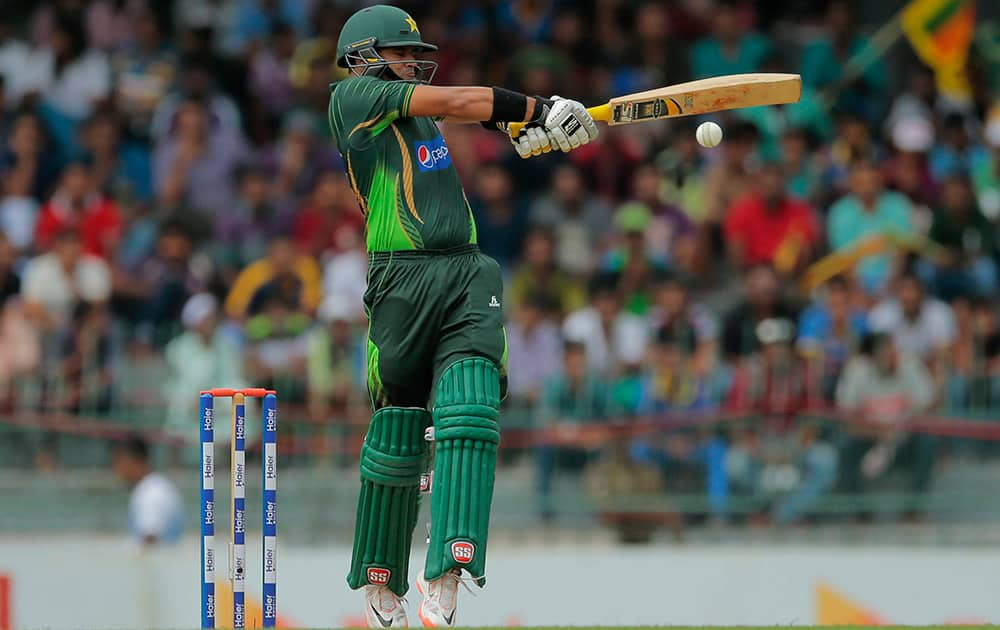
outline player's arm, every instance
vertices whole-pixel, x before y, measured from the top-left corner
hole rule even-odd
[[[536,115],[541,113],[541,99],[522,95],[515,96],[513,100],[524,100],[520,103],[511,103],[512,108],[508,110],[495,112],[495,102],[504,99],[504,95],[497,98],[493,88],[473,86],[469,87],[448,87],[419,85],[414,88],[407,112],[408,116],[444,118],[450,121],[461,122],[525,122],[534,121]],[[504,119],[495,118],[495,114]]]
[[[521,157],[540,154],[557,147],[566,152],[585,144],[597,137],[598,131],[597,125],[581,103],[557,97],[546,99],[538,96],[532,97],[498,87],[444,87],[420,85],[415,87],[410,97],[406,116],[424,116],[464,122],[479,122],[505,132],[509,123],[527,123],[522,134],[511,140]]]

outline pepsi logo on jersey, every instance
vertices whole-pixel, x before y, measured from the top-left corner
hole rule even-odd
[[[418,141],[414,143],[414,147],[420,172],[425,172],[444,169],[451,166],[451,162],[449,150],[442,136],[436,138],[428,141]]]

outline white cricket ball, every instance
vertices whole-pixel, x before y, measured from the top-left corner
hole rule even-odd
[[[715,147],[721,143],[723,135],[722,129],[716,122],[705,122],[698,126],[696,132],[696,138],[698,143],[702,146],[708,148]]]

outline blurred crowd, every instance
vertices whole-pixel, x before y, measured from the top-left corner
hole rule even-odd
[[[972,100],[957,102],[938,96],[933,72],[905,50],[852,69],[876,24],[859,25],[857,4],[841,0],[764,3],[718,0],[497,0],[493,2],[399,2],[416,17],[424,40],[441,46],[436,84],[499,84],[531,94],[569,96],[593,105],[619,94],[705,77],[756,71],[801,73],[804,93],[798,104],[715,114],[726,134],[722,146],[706,151],[694,141],[697,119],[603,128],[599,140],[572,153],[519,160],[503,136],[474,125],[443,127],[478,225],[479,245],[505,269],[509,366],[507,416],[512,426],[562,429],[561,438],[533,448],[543,515],[550,515],[553,478],[562,470],[600,470],[605,494],[615,466],[658,492],[692,474],[716,518],[725,519],[735,496],[767,496],[765,518],[793,523],[831,491],[860,492],[900,468],[906,492],[927,490],[940,445],[931,435],[904,431],[906,420],[923,416],[995,417],[1000,398],[1000,328],[997,321],[1000,179],[1000,28],[982,19],[969,57]],[[195,442],[197,392],[207,386],[276,387],[282,400],[318,426],[365,422],[364,223],[325,122],[330,84],[345,76],[334,64],[336,37],[345,18],[363,3],[321,0],[47,0],[0,14],[0,411],[95,416],[155,405],[165,432]],[[601,444],[573,438],[575,427],[657,414],[705,420],[703,431],[659,431]],[[867,423],[845,429],[810,420],[817,412]],[[150,362],[163,365],[153,382],[140,383]],[[59,465],[42,446],[37,465]]]

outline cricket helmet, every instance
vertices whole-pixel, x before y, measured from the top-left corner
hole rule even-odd
[[[389,63],[377,51],[382,48],[395,47],[413,47],[423,51],[436,51],[437,46],[423,41],[415,20],[408,13],[397,7],[386,5],[375,5],[357,11],[345,22],[338,39],[336,61],[338,66],[355,70],[361,70],[361,74],[386,79],[398,79],[395,73],[388,69]],[[437,68],[437,62],[413,59],[417,68],[416,81],[428,84]]]

